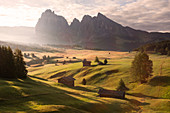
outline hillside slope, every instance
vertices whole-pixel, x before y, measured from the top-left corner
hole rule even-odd
[[[1,93],[0,94],[0,112],[4,113],[5,112],[29,112],[34,113],[41,112],[59,112],[63,113],[67,112],[72,113],[91,113],[89,112],[98,113],[106,113],[110,112],[115,111],[115,113],[121,113],[135,111],[139,110],[138,106],[133,106],[128,100],[124,100],[107,98],[103,98],[97,97],[97,93],[98,87],[88,86],[82,86],[80,85],[73,88],[66,87],[61,85],[54,82],[50,82],[44,79],[35,77],[30,77],[25,80],[0,80],[0,85],[1,83],[0,89]]]
[[[131,61],[132,61],[135,54],[134,52],[132,53],[128,53],[122,57],[118,58],[113,58],[109,60],[109,64],[107,65],[102,65],[100,66],[95,63],[92,63],[93,66],[89,67],[82,67],[82,63],[77,63],[60,66],[55,66],[51,64],[44,66],[46,67],[29,68],[28,67],[30,76],[40,77],[52,81],[56,82],[58,78],[62,77],[63,76],[72,76],[77,79],[76,80],[76,84],[74,85],[79,86],[81,83],[83,78],[85,78],[87,82],[88,86],[95,87],[101,87],[109,89],[115,89],[118,85],[120,79],[124,79],[126,86],[131,89],[127,92],[127,94],[126,98],[131,101],[129,102],[139,108],[139,110],[143,111],[144,113],[153,112],[169,112],[170,110],[168,106],[170,105],[170,83],[169,85],[170,77],[170,69],[169,71],[170,63],[170,57],[165,56],[161,55],[150,54],[150,58],[153,62],[153,73],[154,77],[150,78],[149,82],[145,84],[133,83],[133,81],[130,75],[130,71]],[[100,57],[99,55],[99,59],[101,59]]]
[[[170,86],[169,82],[170,78],[170,69],[169,71],[170,63],[170,57],[160,55],[150,54],[150,58],[154,64],[153,70],[154,69],[153,77],[149,81],[148,83],[144,84],[133,83],[129,72],[130,66],[134,56],[137,53],[133,52],[131,53],[127,53],[120,57],[114,57],[108,60],[109,61],[108,65],[97,65],[93,62],[91,67],[82,67],[82,63],[75,63],[57,66],[53,64],[48,64],[44,66],[40,67],[28,67],[29,77],[24,80],[19,79],[17,80],[6,80],[0,79],[0,112],[29,112],[33,113],[40,112],[58,112],[65,113],[63,112],[76,113],[85,113],[89,112],[96,113],[126,113],[137,112],[148,113],[163,112],[167,113],[170,111],[169,107],[170,103]],[[130,89],[126,94],[126,99],[107,98],[99,97],[97,93],[100,88],[115,89],[118,85],[118,83],[121,78],[125,81],[126,86]],[[76,80],[75,87],[71,88],[57,83],[57,78],[61,77],[63,76],[73,76]],[[81,85],[82,79],[86,78],[88,85]],[[99,56],[100,61],[103,55]]]

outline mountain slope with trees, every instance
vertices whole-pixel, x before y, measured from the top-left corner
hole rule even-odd
[[[154,53],[158,53],[162,55],[166,55],[170,56],[170,41],[169,40],[165,41],[157,42],[153,43],[149,43],[140,47],[134,50],[139,51],[153,51]]]

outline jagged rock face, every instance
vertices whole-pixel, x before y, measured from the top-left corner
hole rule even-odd
[[[62,35],[66,30],[67,32],[68,26],[68,24],[65,18],[61,16],[59,16],[55,14],[50,10],[46,10],[43,14],[42,12],[41,18],[37,21],[39,22],[35,25],[37,26],[35,27],[37,32],[45,33],[55,35]]]
[[[68,23],[65,18],[61,16],[59,16],[55,14],[50,10],[46,10],[42,15],[38,22],[36,26],[36,32],[45,33],[58,37],[66,42],[70,44],[79,44],[84,47],[90,48],[94,48],[108,50],[121,50],[125,51],[130,50],[139,46],[143,44],[157,40],[157,41],[161,40],[161,41],[166,39],[170,40],[170,34],[168,33],[165,34],[161,33],[149,33],[145,31],[137,30],[134,29],[129,27],[125,27],[111,20],[102,14],[100,12],[96,17],[92,17],[88,15],[84,16],[81,22],[77,19],[75,18],[69,27]]]

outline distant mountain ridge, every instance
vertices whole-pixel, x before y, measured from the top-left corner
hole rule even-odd
[[[42,13],[41,17],[36,25],[35,29],[37,34],[46,34],[51,35],[58,39],[61,43],[65,44],[76,45],[80,45],[85,48],[91,48],[107,50],[111,50],[128,51],[138,47],[141,45],[151,42],[154,42],[166,40],[170,40],[170,33],[161,33],[157,32],[151,33],[145,31],[137,30],[134,29],[129,27],[125,27],[119,24],[108,18],[104,15],[100,13],[98,13],[98,15],[94,17],[88,16],[90,15],[85,15],[81,21],[75,18],[71,24],[69,25],[67,21],[64,17],[56,15],[55,13],[48,9],[43,13]]]

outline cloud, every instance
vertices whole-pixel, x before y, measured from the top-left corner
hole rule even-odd
[[[123,6],[121,6],[120,10],[114,13],[115,14],[110,14],[109,17],[120,23],[124,24],[122,25],[130,26],[134,28],[139,29],[151,31],[161,31],[162,29],[168,31],[170,31],[170,7],[169,0],[139,0],[132,3],[127,4]]]
[[[92,16],[96,16],[99,11],[113,20],[125,26],[129,26],[138,29],[152,31],[170,31],[170,0],[35,0],[1,0],[0,2],[0,19],[11,20],[9,19],[4,19],[7,18],[12,18],[11,22],[3,21],[14,25],[22,25],[22,24],[30,26],[35,26],[36,23],[42,12],[43,12],[47,9],[51,9],[55,11],[56,14],[64,16],[68,21],[70,23],[74,18],[78,18],[80,21],[84,15],[88,14]],[[15,23],[18,19],[20,22]],[[8,15],[6,16],[1,16],[2,15]]]

